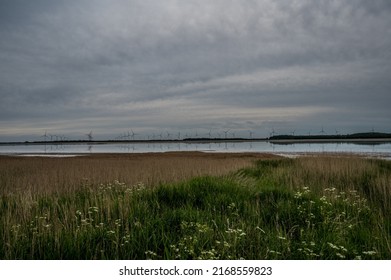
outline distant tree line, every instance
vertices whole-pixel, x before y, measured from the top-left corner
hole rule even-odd
[[[293,140],[320,139],[372,139],[378,139],[391,138],[391,133],[370,132],[367,132],[363,133],[358,133],[342,135],[337,134],[333,135],[278,135],[272,136],[268,139],[273,140]]]

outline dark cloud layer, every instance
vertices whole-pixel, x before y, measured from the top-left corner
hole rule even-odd
[[[32,138],[46,130],[59,131],[63,134],[80,135],[93,129],[98,136],[116,135],[131,128],[147,135],[162,129],[177,130],[202,130],[231,128],[257,131],[259,136],[266,136],[272,127],[289,132],[293,127],[298,131],[317,130],[321,126],[348,132],[373,129],[390,131],[391,114],[389,109],[391,82],[391,4],[388,0],[363,1],[308,1],[304,0],[286,1],[178,1],[102,1],[24,1],[0,1],[0,141],[17,137]]]

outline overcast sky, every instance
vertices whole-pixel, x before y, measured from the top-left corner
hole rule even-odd
[[[95,138],[113,138],[130,130],[145,136],[164,132],[188,134],[207,134],[211,129],[213,134],[229,129],[245,137],[253,130],[255,138],[267,136],[274,129],[275,133],[319,134],[323,126],[326,133],[348,133],[373,130],[391,132],[391,1],[387,0],[212,0],[110,0],[33,0],[0,0],[0,141],[15,140],[38,140],[45,133],[85,139],[85,134],[92,130]]]

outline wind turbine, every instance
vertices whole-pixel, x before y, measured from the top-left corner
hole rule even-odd
[[[294,130],[291,132],[292,136],[296,135],[295,134],[295,130]]]
[[[227,139],[227,135],[230,130],[231,129],[227,129],[229,130],[223,131],[225,135],[226,140]]]
[[[88,137],[88,141],[92,141],[93,140],[92,131],[91,131],[87,134],[85,135]]]
[[[119,136],[119,139],[124,140],[128,139],[128,141],[130,136],[128,132],[128,134],[125,132]]]
[[[131,128],[131,134],[130,135],[133,141],[135,139],[135,135],[138,135],[135,133],[134,132]]]
[[[249,132],[250,139],[254,138],[253,137],[253,133],[254,132],[250,131]]]
[[[320,132],[323,136],[325,133],[323,126],[322,127]]]
[[[273,126],[272,128],[272,131],[270,133],[270,137],[273,137],[275,135],[275,131]]]
[[[44,137],[44,141],[47,142],[48,134],[47,136],[47,132],[45,129],[45,133],[40,137]]]

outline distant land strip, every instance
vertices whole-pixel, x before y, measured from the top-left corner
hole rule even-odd
[[[206,137],[200,138],[166,139],[147,139],[133,140],[135,139],[121,140],[64,140],[42,141],[30,141],[8,142],[0,142],[0,145],[31,145],[54,144],[70,144],[68,145],[77,144],[99,144],[122,143],[166,143],[173,142],[171,143],[190,142],[204,143],[219,142],[246,142],[250,141],[254,142],[259,141],[267,141],[275,143],[286,143],[299,142],[303,143],[308,142],[312,143],[317,142],[372,142],[391,142],[391,133],[373,132],[366,132],[362,133],[346,134],[322,135],[276,135],[265,138],[210,138]]]

